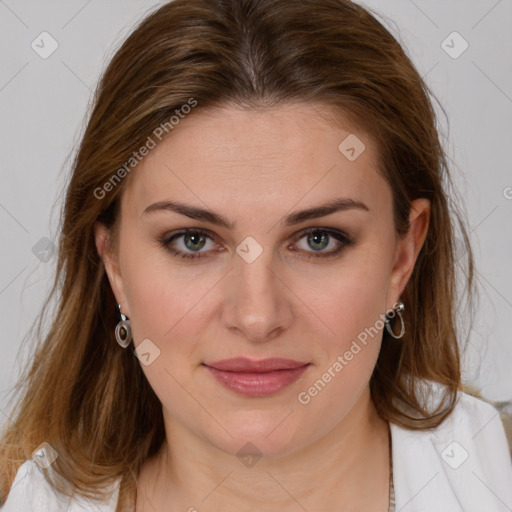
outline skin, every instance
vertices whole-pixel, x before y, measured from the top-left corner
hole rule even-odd
[[[377,320],[400,299],[427,233],[430,210],[429,200],[419,198],[412,203],[409,234],[401,240],[393,225],[391,188],[377,170],[377,149],[369,136],[350,127],[348,121],[338,115],[336,124],[327,106],[295,103],[252,112],[229,106],[188,115],[132,172],[123,195],[116,244],[105,226],[96,224],[96,240],[114,295],[131,322],[135,347],[148,338],[161,352],[149,366],[140,365],[162,404],[167,438],[159,453],[145,464],[140,474],[136,511],[257,511],[338,510],[342,502],[345,511],[386,511],[388,507],[390,450],[387,423],[377,415],[369,391],[369,381],[380,350],[383,329],[305,406],[298,401],[298,393],[308,390],[366,328],[382,325]],[[201,363],[237,356],[253,358],[284,357],[312,363],[300,380],[268,397],[245,397],[220,385]],[[143,213],[150,204],[170,199],[213,210],[237,224],[232,230],[165,210]],[[286,227],[280,220],[292,212],[322,205],[340,197],[362,201],[370,210],[348,209]],[[206,257],[190,262],[174,257],[157,239],[183,228],[205,228],[213,234],[202,247],[182,236],[172,246],[187,253],[202,252]],[[350,235],[354,241],[333,258],[306,258],[312,254],[330,252],[343,245],[332,236],[322,245],[301,233],[310,227],[337,229]],[[349,161],[337,148],[353,132],[367,146],[355,161]],[[235,250],[250,235],[264,248],[262,254],[249,264]],[[257,447],[263,458],[249,468],[235,455],[248,441]]]

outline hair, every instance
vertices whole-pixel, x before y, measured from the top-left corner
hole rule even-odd
[[[17,383],[16,393],[23,391],[0,440],[0,504],[5,500],[18,468],[44,440],[60,454],[52,466],[55,490],[93,498],[115,479],[122,477],[120,501],[133,495],[137,476],[144,462],[159,450],[165,437],[161,403],[150,386],[132,350],[122,350],[114,338],[117,305],[95,245],[94,224],[100,221],[115,233],[121,195],[129,178],[126,164],[155,131],[192,100],[197,102],[193,112],[231,105],[246,109],[267,109],[292,101],[325,106],[341,113],[377,144],[380,170],[392,189],[395,230],[402,237],[407,231],[411,200],[424,197],[432,201],[428,233],[402,297],[407,331],[402,340],[395,340],[384,330],[381,350],[369,384],[376,410],[383,419],[414,431],[438,426],[452,412],[462,386],[460,334],[457,322],[459,285],[471,299],[473,284],[473,257],[460,208],[453,200],[454,188],[430,96],[434,97],[400,44],[370,10],[346,0],[174,0],[145,16],[112,57],[97,86],[85,130],[74,159],[61,216],[57,268],[54,282],[39,319],[37,345],[32,362]],[[444,388],[443,400],[431,411],[417,384],[423,381],[439,382]],[[52,297],[57,301],[47,332],[43,335],[41,325]],[[457,265],[464,269],[460,284]],[[115,170],[121,179],[113,184]]]

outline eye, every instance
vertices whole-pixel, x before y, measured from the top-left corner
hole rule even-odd
[[[304,257],[308,258],[329,257],[335,256],[342,252],[344,248],[352,244],[353,240],[345,233],[340,231],[324,228],[318,228],[310,228],[301,234],[297,241],[305,239],[305,248],[300,251],[307,253]],[[326,247],[331,247],[331,250],[325,251]],[[290,249],[295,252],[297,249]],[[308,250],[313,248],[313,251]]]
[[[159,240],[160,244],[168,250],[177,258],[190,260],[206,256],[206,254],[198,252],[206,246],[208,240],[213,243],[210,233],[204,230],[198,229],[185,229]],[[173,245],[178,239],[182,239],[181,248],[176,249]],[[211,246],[209,250],[214,250]],[[186,251],[192,251],[190,253]]]
[[[335,256],[340,253],[346,247],[352,244],[353,240],[345,233],[340,231],[326,228],[310,228],[301,233],[292,246],[288,246],[292,252],[300,252],[307,258],[330,257]],[[173,256],[182,260],[192,260],[206,257],[208,252],[213,250],[219,252],[223,250],[213,240],[212,234],[206,230],[198,229],[184,229],[166,236],[158,240],[160,245],[170,252]],[[302,239],[306,239],[306,247],[295,249],[296,243]],[[205,248],[208,248],[208,242],[210,242],[210,251],[201,251]],[[325,251],[330,246],[331,250]],[[180,243],[176,242],[180,239]]]

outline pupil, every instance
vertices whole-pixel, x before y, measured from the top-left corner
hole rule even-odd
[[[319,232],[312,234],[311,234],[309,240],[313,239],[315,244],[321,243],[320,244],[324,243],[323,247],[320,247],[320,249],[326,248],[324,247],[328,245],[328,239],[329,235],[326,233],[320,232],[323,234],[319,235],[317,233]],[[315,249],[315,246],[311,248]]]
[[[192,245],[195,245],[200,244],[200,247],[191,247],[185,241],[185,245],[191,250],[200,249],[204,246],[205,237],[203,235],[197,233],[191,234],[186,235],[185,239],[186,241],[191,240],[196,240],[192,242]]]

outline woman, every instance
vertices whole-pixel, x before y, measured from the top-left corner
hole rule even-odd
[[[202,510],[323,510],[408,511],[511,510],[512,469],[501,419],[494,407],[463,392],[455,319],[457,308],[455,237],[457,226],[466,248],[465,291],[472,293],[472,258],[465,227],[449,199],[449,175],[426,86],[396,40],[367,10],[347,0],[173,0],[146,18],[119,49],[103,75],[67,190],[55,286],[59,308],[23,382],[26,388],[1,442],[2,512],[17,510]]]

